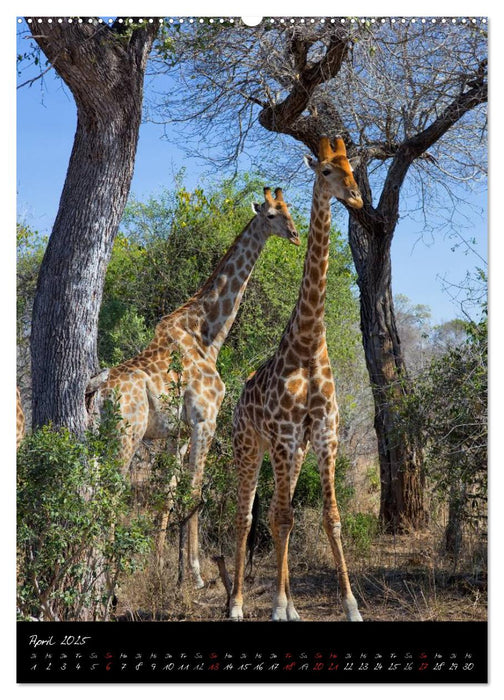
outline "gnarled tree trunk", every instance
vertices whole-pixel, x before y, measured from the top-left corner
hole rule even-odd
[[[144,75],[147,58],[157,29],[156,23],[116,29],[94,20],[53,22],[33,20],[34,38],[74,95],[77,107],[77,129],[58,212],[40,270],[33,311],[31,349],[33,392],[33,429],[49,422],[56,426],[65,426],[79,436],[87,426],[85,391],[90,376],[98,371],[96,343],[98,319],[105,274],[115,237],[128,195],[132,177],[142,108]]]

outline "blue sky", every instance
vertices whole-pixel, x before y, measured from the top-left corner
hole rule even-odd
[[[76,123],[76,111],[73,99],[67,88],[50,72],[45,76],[43,85],[40,81],[17,90],[17,171],[16,178],[18,219],[45,235],[50,233],[57,209],[72,146]],[[469,219],[463,232],[464,238],[476,238],[475,253],[467,253],[463,247],[453,248],[457,241],[440,234],[422,237],[422,223],[404,219],[398,223],[392,248],[393,294],[405,294],[415,304],[427,304],[431,309],[433,322],[438,323],[460,315],[460,310],[443,288],[443,278],[455,283],[461,282],[468,271],[484,266],[482,260],[487,260],[486,192],[473,196],[473,204],[482,209],[483,215],[467,211]],[[173,184],[173,175],[187,164],[187,154],[162,138],[163,126],[146,123],[141,126],[134,176],[131,191],[137,198],[144,199]],[[193,159],[187,175],[187,186],[192,188],[204,175],[206,165]],[[17,42],[26,51],[26,42]]]

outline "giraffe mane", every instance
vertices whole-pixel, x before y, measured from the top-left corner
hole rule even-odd
[[[244,227],[239,235],[235,237],[234,241],[220,260],[217,266],[200,288],[181,308],[181,309],[191,305],[195,300],[202,297],[212,286],[215,280],[222,271],[227,263],[234,253],[235,246],[246,229],[248,228],[255,217],[253,217]]]

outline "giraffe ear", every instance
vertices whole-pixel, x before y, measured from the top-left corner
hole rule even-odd
[[[303,158],[304,162],[306,166],[307,167],[313,170],[317,169],[316,168],[317,162],[315,158],[313,156],[309,155],[305,155]]]
[[[352,172],[357,168],[360,163],[360,158],[361,157],[357,156],[349,160],[349,162]]]
[[[259,214],[261,209],[261,205],[259,203],[253,202],[252,205],[252,209],[255,214]]]

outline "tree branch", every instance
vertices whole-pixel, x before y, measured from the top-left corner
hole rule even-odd
[[[29,86],[31,87],[35,82],[43,78],[43,76],[51,70],[53,69],[53,65],[50,65],[38,75],[18,85],[16,89],[19,89],[28,85]]]
[[[406,140],[401,144],[396,153],[387,175],[377,209],[383,217],[387,219],[392,227],[392,231],[398,215],[399,191],[410,166],[415,159],[422,156],[428,148],[436,142],[458,121],[469,111],[475,107],[487,101],[487,84],[481,76],[469,91],[462,93],[449,104],[440,116],[429,126],[425,130]]]
[[[270,105],[261,111],[259,115],[259,123],[268,130],[293,135],[301,140],[313,150],[312,144],[313,136],[309,137],[305,118],[298,126],[296,123],[308,105],[315,90],[319,85],[336,76],[340,70],[348,50],[348,38],[333,34],[330,40],[326,53],[318,62],[311,66],[306,65],[307,46],[296,45],[296,62],[303,66],[303,70],[299,74],[288,96],[281,102],[275,105]],[[318,135],[314,138],[318,142]]]

